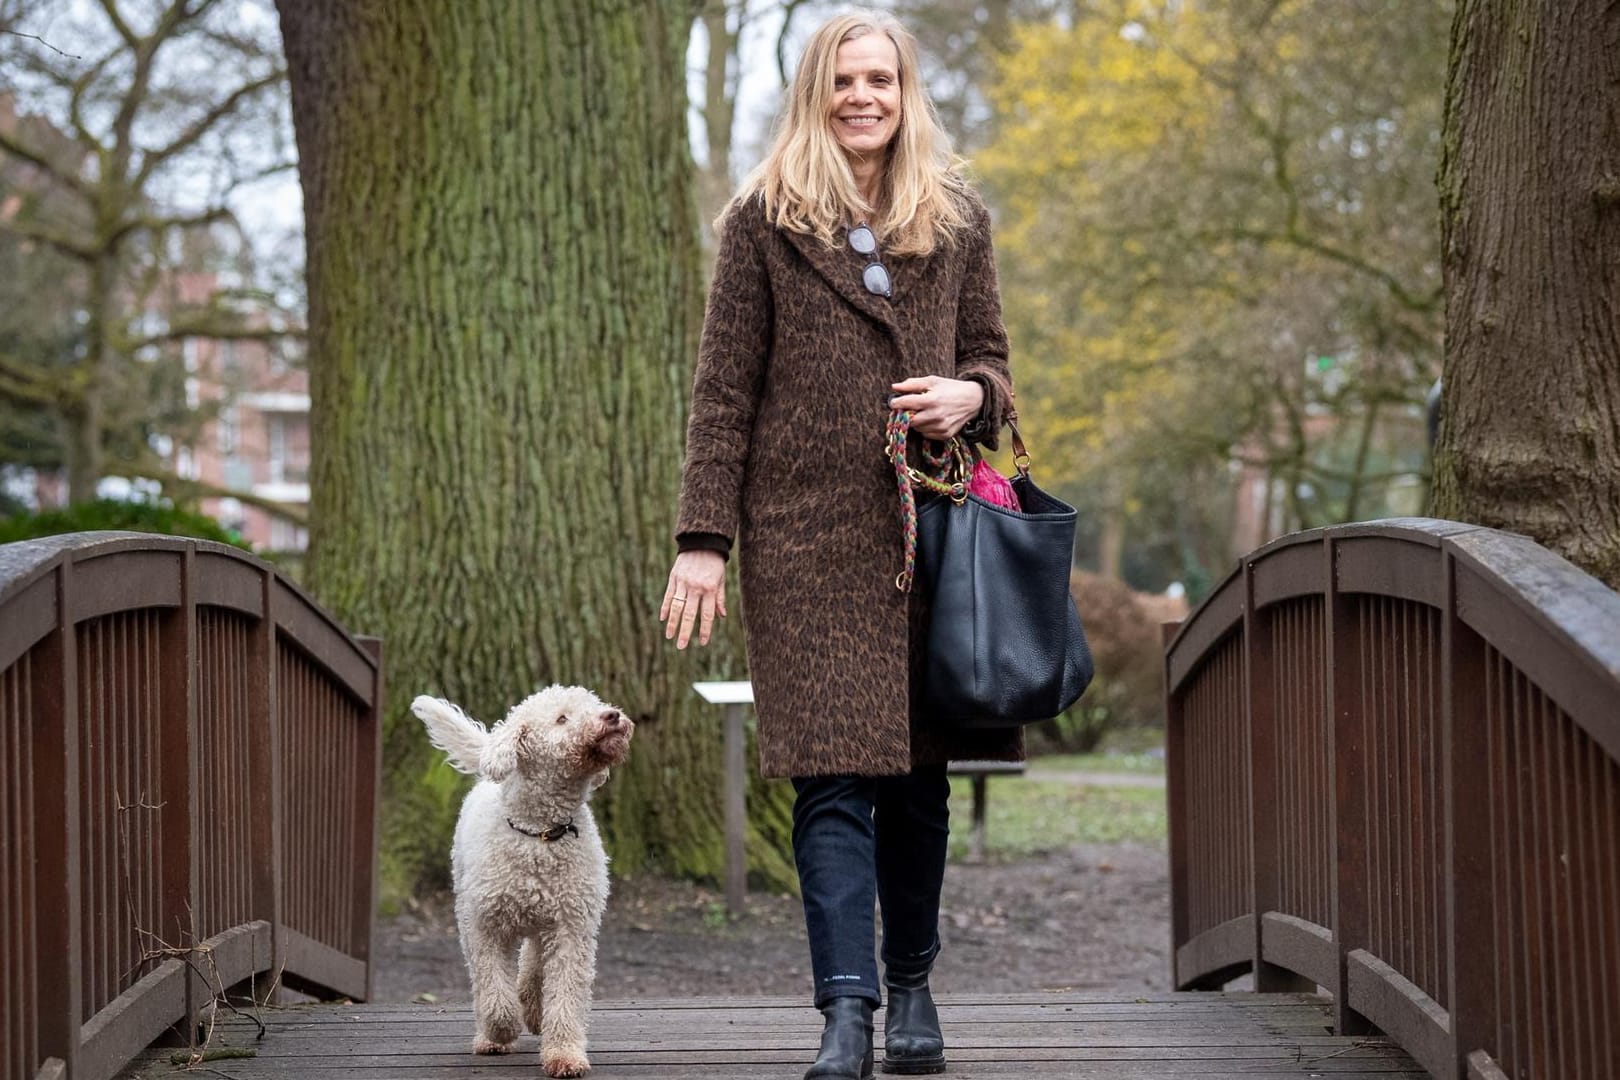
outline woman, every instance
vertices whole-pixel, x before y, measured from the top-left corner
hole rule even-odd
[[[726,558],[737,540],[749,659],[756,701],[761,772],[795,783],[794,844],[812,956],[815,1004],[826,1016],[820,1052],[807,1077],[866,1077],[872,1069],[872,1012],[881,999],[873,947],[873,895],[881,905],[886,1013],[884,1071],[906,1073],[943,1072],[945,1051],[927,981],[938,948],[937,919],[948,832],[946,763],[961,758],[1016,760],[1023,754],[1018,734],[951,731],[912,708],[927,615],[923,598],[896,585],[904,554],[899,499],[883,436],[891,405],[912,413],[912,443],[964,433],[992,447],[1012,402],[987,210],[960,177],[918,75],[916,42],[892,17],[871,13],[837,17],[816,30],[801,58],[785,120],[766,159],[743,185],[718,222],[719,246],[696,372],[677,528],[678,553],[659,616],[679,647],[709,641],[715,617],[723,617]]]

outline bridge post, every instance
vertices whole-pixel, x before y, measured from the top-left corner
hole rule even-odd
[[[1449,547],[1443,551],[1443,601],[1441,609],[1441,730],[1443,773],[1442,802],[1445,819],[1444,875],[1448,933],[1445,945],[1449,984],[1447,988],[1451,1061],[1456,1080],[1468,1076],[1468,1056],[1473,1050],[1494,1045],[1497,973],[1495,949],[1483,944],[1493,936],[1491,830],[1474,825],[1458,828],[1463,814],[1471,821],[1491,802],[1492,763],[1487,726],[1485,645],[1481,638],[1462,622],[1456,607],[1456,555]]]
[[[55,604],[55,629],[36,646],[31,689],[34,705],[30,734],[34,749],[30,770],[34,793],[35,891],[39,931],[33,946],[42,976],[36,981],[38,1057],[42,1062],[55,1057],[72,1076],[79,1056],[83,978],[83,951],[80,896],[78,668],[76,642],[72,617],[73,588],[71,559],[62,561],[47,592]],[[55,969],[56,977],[44,977],[47,966]]]
[[[189,543],[180,552],[180,607],[162,616],[159,625],[159,719],[160,793],[129,792],[128,799],[155,798],[163,853],[157,872],[160,884],[159,925],[149,929],[156,940],[176,948],[194,948],[200,943],[197,917],[201,909],[198,887],[202,877],[196,832],[199,807],[198,701],[196,669],[198,645],[195,550]],[[174,1034],[188,1046],[196,1044],[198,1018],[214,994],[194,964],[185,964],[185,1014],[174,1026]],[[132,851],[130,859],[142,857]]]
[[[1183,624],[1180,620],[1161,622],[1161,663],[1164,681],[1162,698],[1165,702],[1166,771],[1169,861],[1171,885],[1186,882],[1188,869],[1187,808],[1187,785],[1184,773],[1185,763],[1184,736],[1180,696],[1172,692],[1168,646]],[[1178,989],[1184,984],[1178,961],[1179,946],[1188,939],[1189,924],[1187,889],[1171,887],[1170,942],[1171,988]]]
[[[1245,720],[1249,735],[1250,755],[1247,772],[1250,791],[1251,905],[1253,924],[1253,973],[1256,992],[1308,992],[1315,989],[1314,981],[1265,959],[1264,926],[1266,913],[1280,909],[1279,883],[1281,878],[1281,837],[1278,819],[1281,802],[1277,764],[1279,757],[1279,728],[1275,688],[1272,618],[1259,612],[1254,590],[1254,564],[1245,558],[1242,571],[1244,582],[1243,616]]]
[[[262,1004],[271,1004],[278,995],[279,976],[286,961],[286,945],[283,932],[283,831],[281,789],[282,777],[281,721],[280,717],[275,574],[265,573],[261,578],[262,614],[251,637],[249,686],[251,697],[250,707],[251,831],[254,861],[251,869],[252,919],[265,921],[270,926],[268,975],[261,982],[256,974],[251,980],[253,999]]]
[[[1329,832],[1333,842],[1332,927],[1334,932],[1336,985],[1327,988],[1334,996],[1335,1030],[1342,1035],[1367,1034],[1373,1025],[1349,1005],[1348,954],[1368,944],[1367,808],[1363,783],[1368,760],[1362,666],[1350,604],[1338,587],[1336,538],[1330,533],[1324,536],[1326,633],[1325,659],[1330,675],[1325,689],[1333,739],[1329,746],[1335,794],[1330,810]]]
[[[384,716],[384,642],[378,636],[358,636],[354,639],[376,661],[371,690],[371,700],[360,732],[356,767],[357,785],[355,804],[358,808],[353,851],[365,861],[357,864],[356,872],[360,877],[354,889],[353,938],[357,943],[357,956],[366,963],[365,994],[367,1001],[374,1000],[376,969],[371,949],[375,918],[379,871],[377,853],[380,832],[381,774]]]

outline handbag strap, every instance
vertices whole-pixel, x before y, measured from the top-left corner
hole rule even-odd
[[[915,485],[949,497],[958,505],[966,500],[966,485],[975,461],[980,459],[977,445],[970,446],[958,437],[942,443],[926,438],[920,448],[924,469],[913,468],[907,460],[907,445],[912,415],[907,410],[892,410],[886,426],[886,447],[896,473],[903,530],[904,554],[903,570],[896,577],[897,588],[902,592],[910,592],[915,573],[917,541],[917,513]],[[1027,481],[1032,460],[1017,425],[1017,412],[1013,409],[1004,421],[1010,430],[1015,469]],[[952,466],[957,470],[957,480],[950,480]]]
[[[920,451],[924,465],[922,469],[909,465],[906,452],[912,413],[905,410],[895,410],[890,413],[886,429],[886,446],[896,474],[903,531],[904,555],[903,569],[896,577],[897,589],[909,593],[915,572],[917,541],[917,510],[914,485],[950,497],[959,504],[965,500],[968,472],[967,453],[960,440],[954,438],[942,444],[934,440],[924,440]],[[957,480],[950,480],[953,465],[957,471]]]
[[[1017,424],[1018,416],[1015,409],[1007,414],[1006,425],[1011,431],[1011,442],[1014,453],[1014,466],[1021,476],[1027,480],[1032,459],[1026,448]]]

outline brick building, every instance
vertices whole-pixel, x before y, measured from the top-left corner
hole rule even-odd
[[[257,548],[278,551],[302,551],[307,543],[307,529],[258,505],[258,499],[280,504],[303,516],[308,512],[310,443],[308,374],[302,366],[288,363],[289,342],[274,345],[258,340],[224,340],[196,337],[183,341],[187,405],[211,415],[192,438],[175,444],[171,452],[173,467],[179,476],[250,497],[252,501],[226,494],[202,499],[201,510],[239,533]],[[184,273],[177,280],[180,303],[205,304],[217,286],[214,274]],[[248,312],[249,323],[267,324],[267,320]]]

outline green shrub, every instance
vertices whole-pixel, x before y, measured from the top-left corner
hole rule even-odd
[[[0,519],[0,544],[81,531],[130,531],[189,537],[227,543],[251,552],[251,546],[213,519],[202,514],[155,503],[98,500],[36,513],[21,513]]]
[[[475,780],[457,772],[437,755],[414,782],[402,777],[393,786],[399,793],[383,804],[382,836],[379,850],[381,906],[384,913],[397,912],[409,896],[445,890],[451,887],[450,849],[446,841],[452,836],[462,801]]]

